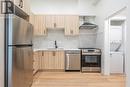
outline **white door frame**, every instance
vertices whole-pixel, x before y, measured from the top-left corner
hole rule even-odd
[[[104,64],[104,75],[110,75],[110,56],[109,58],[110,52],[110,43],[109,45],[110,41],[109,42],[110,36],[109,37],[110,28],[109,30],[110,26],[110,20],[108,19],[105,20],[105,25],[104,38],[104,61],[103,59],[104,63],[103,66]]]
[[[106,75],[110,75],[110,24],[111,18],[115,16],[121,12],[121,11],[126,10],[126,7],[123,8],[112,15],[107,18],[106,19],[104,23],[105,26],[103,27],[105,28],[104,35],[104,55],[103,64],[101,65],[105,66],[103,68],[103,74]],[[124,48],[125,50],[125,54],[126,52],[126,47]],[[125,30],[126,32],[126,27]],[[122,17],[121,16],[121,18],[122,18]],[[126,22],[125,21],[125,23],[126,23]],[[126,42],[126,39],[125,40]]]

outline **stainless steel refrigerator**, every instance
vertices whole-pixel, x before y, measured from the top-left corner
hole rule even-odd
[[[8,86],[9,87],[28,87],[32,84],[33,78],[33,57],[32,42],[33,26],[28,22],[22,18],[19,17],[13,14],[9,14],[7,17],[6,25],[7,29],[7,40],[7,59],[6,64],[7,66],[6,73],[7,71],[6,78]]]

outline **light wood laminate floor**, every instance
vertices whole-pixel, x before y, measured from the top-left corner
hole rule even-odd
[[[104,76],[98,73],[88,73],[72,72],[41,72],[37,74],[36,73],[35,79],[32,85],[32,87],[125,87],[125,76],[121,75],[114,75],[108,76]]]

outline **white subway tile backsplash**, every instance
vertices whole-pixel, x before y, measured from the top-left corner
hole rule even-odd
[[[60,48],[71,49],[75,49],[81,47],[96,47],[96,41],[97,35],[95,30],[90,30],[92,31],[88,30],[83,30],[85,29],[80,30],[80,35],[78,36],[65,36],[64,34],[64,30],[50,30],[49,28],[48,33],[49,34],[45,37],[41,36],[35,36],[33,40],[34,48],[35,49],[43,49],[50,48],[54,48],[54,42],[56,39],[58,47]]]

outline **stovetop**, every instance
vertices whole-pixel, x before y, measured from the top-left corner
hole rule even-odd
[[[82,53],[101,53],[101,49],[97,48],[78,48],[82,50]]]

